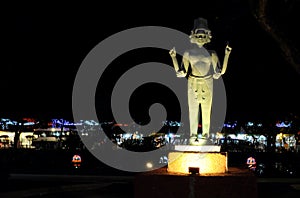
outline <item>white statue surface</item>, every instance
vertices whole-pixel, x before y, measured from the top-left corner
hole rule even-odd
[[[206,50],[204,46],[205,44],[210,43],[212,38],[211,31],[208,27],[206,18],[198,18],[194,20],[194,27],[189,37],[192,44],[195,44],[195,48],[187,49],[183,55],[181,64],[184,67],[180,67],[177,60],[175,47],[169,51],[177,77],[181,78],[185,76],[188,80],[188,101],[189,113],[190,135],[190,144],[193,144],[199,141],[198,136],[199,114],[201,106],[202,128],[202,133],[201,135],[203,139],[209,139],[210,135],[210,130],[211,114],[213,98],[213,83],[214,79],[218,79],[226,72],[228,60],[232,49],[229,45],[226,45],[225,50],[225,54],[222,66],[221,65],[217,53],[212,50]]]

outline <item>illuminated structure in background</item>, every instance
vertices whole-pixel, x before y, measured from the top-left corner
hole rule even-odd
[[[194,20],[194,26],[190,36],[190,42],[196,46],[195,48],[186,50],[183,55],[182,63],[184,67],[180,67],[177,61],[175,48],[171,49],[169,52],[173,62],[177,77],[188,77],[188,101],[189,111],[190,133],[190,145],[198,141],[197,137],[199,120],[199,109],[201,104],[202,126],[202,137],[209,138],[213,92],[213,79],[219,79],[226,71],[228,61],[232,48],[227,45],[225,49],[225,55],[222,67],[221,67],[218,56],[215,51],[207,51],[204,47],[204,45],[211,42],[211,31],[208,29],[207,20],[203,18],[198,18]]]
[[[72,158],[72,163],[74,168],[80,168],[81,166],[82,160],[80,155],[75,154]]]
[[[256,162],[255,158],[254,158],[251,156],[247,158],[247,162],[246,163],[249,169],[253,171],[255,171],[256,167]]]

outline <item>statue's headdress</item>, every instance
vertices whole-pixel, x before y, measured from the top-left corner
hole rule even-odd
[[[208,24],[206,19],[201,17],[200,17],[194,20],[194,27],[192,31],[192,34],[207,33],[205,34],[209,33],[209,35],[211,31],[208,27]]]

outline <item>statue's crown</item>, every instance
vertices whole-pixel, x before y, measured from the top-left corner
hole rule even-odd
[[[199,31],[204,31],[202,30],[210,31],[208,27],[208,23],[206,19],[201,17],[198,18],[194,20],[194,25],[193,32],[196,33]]]

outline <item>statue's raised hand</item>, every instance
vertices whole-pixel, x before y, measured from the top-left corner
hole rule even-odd
[[[229,55],[231,53],[232,49],[228,44],[227,44],[225,48],[225,55]]]
[[[170,56],[173,58],[177,57],[176,56],[176,51],[174,46],[169,52]]]

